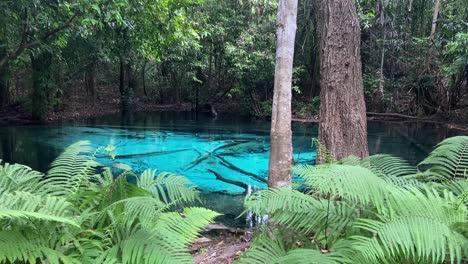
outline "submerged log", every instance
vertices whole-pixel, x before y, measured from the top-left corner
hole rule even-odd
[[[125,159],[139,157],[145,156],[162,155],[169,154],[191,150],[191,148],[188,148],[184,149],[174,150],[158,151],[142,153],[130,154],[116,155],[115,158],[118,159]]]
[[[260,176],[250,172],[244,170],[236,166],[222,157],[218,155],[215,155],[215,157],[221,160],[221,164],[231,169],[239,172],[246,175],[250,176],[259,181],[265,183],[267,183],[267,180],[264,178]]]
[[[365,113],[369,116],[375,116],[388,117],[402,119],[410,119],[421,120],[425,120],[428,118],[423,118],[415,116],[411,116],[397,113],[382,113],[370,112]]]
[[[217,172],[213,170],[209,169],[207,170],[209,171],[215,175],[216,179],[217,179],[224,182],[246,189],[245,190],[246,193],[248,189],[248,185],[242,182],[228,179],[224,177]]]
[[[202,156],[201,154],[200,157],[196,159],[189,164],[185,170],[188,170],[194,167],[203,161],[210,157],[217,151],[224,148],[237,145],[243,143],[241,142],[231,142],[217,147],[210,151],[208,151],[208,153]]]

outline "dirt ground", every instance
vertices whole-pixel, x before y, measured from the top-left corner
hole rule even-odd
[[[229,264],[234,262],[251,244],[253,231],[251,230],[239,230],[240,232],[223,231],[219,232],[210,232],[205,234],[194,242],[190,248],[191,251],[194,258],[194,263],[199,264]]]

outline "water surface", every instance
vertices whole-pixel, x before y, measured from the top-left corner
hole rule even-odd
[[[202,199],[206,206],[224,214],[220,220],[230,225],[242,226],[253,222],[248,216],[236,218],[242,210],[242,202],[246,189],[231,182],[246,183],[248,192],[266,187],[265,181],[268,167],[270,122],[226,116],[215,119],[209,116],[198,115],[188,112],[157,112],[153,113],[124,113],[79,121],[48,125],[26,126],[13,126],[0,128],[0,160],[21,163],[41,171],[46,171],[51,161],[67,146],[79,140],[89,140],[96,146],[106,146],[110,144],[117,147],[115,161],[103,156],[98,160],[107,165],[118,163],[128,164],[137,174],[148,168],[157,169],[161,172],[173,172],[187,177],[203,192]],[[371,153],[390,153],[406,159],[414,165],[423,159],[436,143],[445,138],[460,133],[440,125],[424,123],[395,123],[369,122],[369,149]],[[293,145],[295,163],[313,163],[317,154],[311,144],[311,139],[317,136],[318,124],[308,123],[293,123]],[[217,179],[216,174],[222,176],[224,180]]]

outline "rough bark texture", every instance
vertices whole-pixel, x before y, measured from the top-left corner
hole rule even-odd
[[[290,168],[292,164],[292,143],[291,120],[291,107],[292,73],[294,50],[296,28],[297,6],[297,0],[280,0],[279,3],[277,21],[277,44],[273,101],[272,112],[271,137],[271,147],[269,165],[269,176],[268,183],[269,187],[275,187],[288,185],[291,181],[291,175]]]
[[[364,98],[360,52],[360,28],[354,0],[320,0],[318,7],[318,28],[320,35],[321,106],[320,111],[319,141],[329,150],[334,159],[339,159],[351,155],[364,157],[368,155],[366,113]]]

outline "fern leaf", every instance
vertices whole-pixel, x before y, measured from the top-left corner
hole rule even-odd
[[[431,166],[428,171],[431,175],[435,175],[444,180],[456,178],[464,178],[468,173],[468,136],[457,136],[446,139],[437,145],[427,158],[422,161],[418,166],[421,167],[425,165]]]

